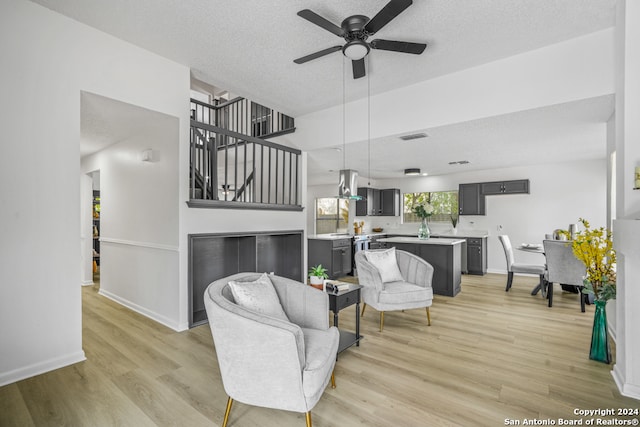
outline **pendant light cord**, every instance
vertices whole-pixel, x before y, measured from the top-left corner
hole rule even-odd
[[[368,132],[368,139],[367,137],[368,145],[368,185],[371,185],[370,179],[371,181],[371,120],[370,97],[371,99],[370,90],[370,75],[371,73],[369,65],[369,57],[367,54],[366,59],[367,64],[366,69],[370,72],[367,72],[367,90],[368,110],[367,114],[368,118],[368,124],[367,128]]]
[[[343,119],[342,123],[343,131],[343,170],[346,169],[346,100],[345,65],[346,59],[343,54],[343,65],[342,63],[343,81],[342,90],[343,104],[342,119]]]

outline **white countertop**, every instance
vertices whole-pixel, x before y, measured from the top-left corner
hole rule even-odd
[[[325,240],[331,240],[352,239],[354,235],[336,233],[332,233],[330,234],[321,234],[311,235],[307,236],[308,239]]]
[[[378,240],[379,242],[398,243],[424,244],[431,245],[443,245],[452,246],[457,244],[461,244],[467,241],[463,239],[442,238],[424,239],[420,239],[416,237],[391,237],[389,238],[383,238]]]
[[[488,237],[488,232],[479,230],[460,230],[455,234],[450,231],[436,233],[432,233],[431,236],[434,237],[458,238],[484,238]]]
[[[432,233],[431,236],[435,238],[462,239],[469,238],[484,238],[488,237],[488,232],[480,230],[459,230],[455,235],[450,231]],[[321,234],[309,235],[307,239],[333,240],[346,239],[351,239],[355,236],[354,234],[340,233],[332,233],[328,234]],[[367,236],[379,236],[396,235],[402,238],[416,236],[413,234],[395,233],[392,231],[386,232],[366,232],[356,236],[366,235]]]
[[[306,237],[309,239],[332,240],[349,239],[353,239],[354,236],[377,236],[382,235],[386,236],[388,234],[384,232],[370,232],[364,233],[358,235],[352,234],[335,233],[325,234],[320,234],[310,235]]]

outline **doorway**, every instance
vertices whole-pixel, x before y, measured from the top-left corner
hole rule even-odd
[[[80,214],[81,220],[81,282],[82,286],[88,286],[99,285],[100,269],[100,217],[101,213],[100,204],[100,170],[81,175],[80,190],[81,188],[81,210]]]

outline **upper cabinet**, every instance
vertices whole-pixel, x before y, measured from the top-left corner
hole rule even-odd
[[[460,215],[485,215],[485,198],[481,191],[481,184],[477,183],[473,183],[469,184],[460,184],[458,196],[459,212]]]
[[[381,192],[381,198],[382,216],[400,216],[400,189],[382,189]]]
[[[400,189],[378,189],[366,187],[358,187],[358,193],[363,199],[356,202],[356,216],[396,216],[400,215]]]
[[[481,193],[484,195],[515,194],[529,194],[529,179],[524,179],[522,180],[517,180],[493,182],[481,183]]]
[[[458,198],[460,215],[486,215],[485,200],[485,196],[491,195],[514,194],[529,194],[529,179],[523,179],[521,180],[516,180],[478,183],[460,184]]]
[[[381,212],[380,203],[380,190],[372,188],[366,187],[359,187],[357,191],[358,196],[362,197],[362,200],[356,201],[356,216],[372,216],[379,215],[379,209]]]

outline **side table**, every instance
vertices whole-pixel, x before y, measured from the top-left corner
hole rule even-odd
[[[339,330],[340,338],[338,354],[353,345],[359,346],[359,342],[364,337],[360,335],[360,319],[359,310],[361,295],[361,290],[362,286],[357,284],[349,284],[349,288],[335,293],[327,290],[329,298],[329,305],[330,309],[334,314],[334,324]],[[355,333],[348,331],[339,328],[339,310],[355,304],[356,315],[356,328]]]

